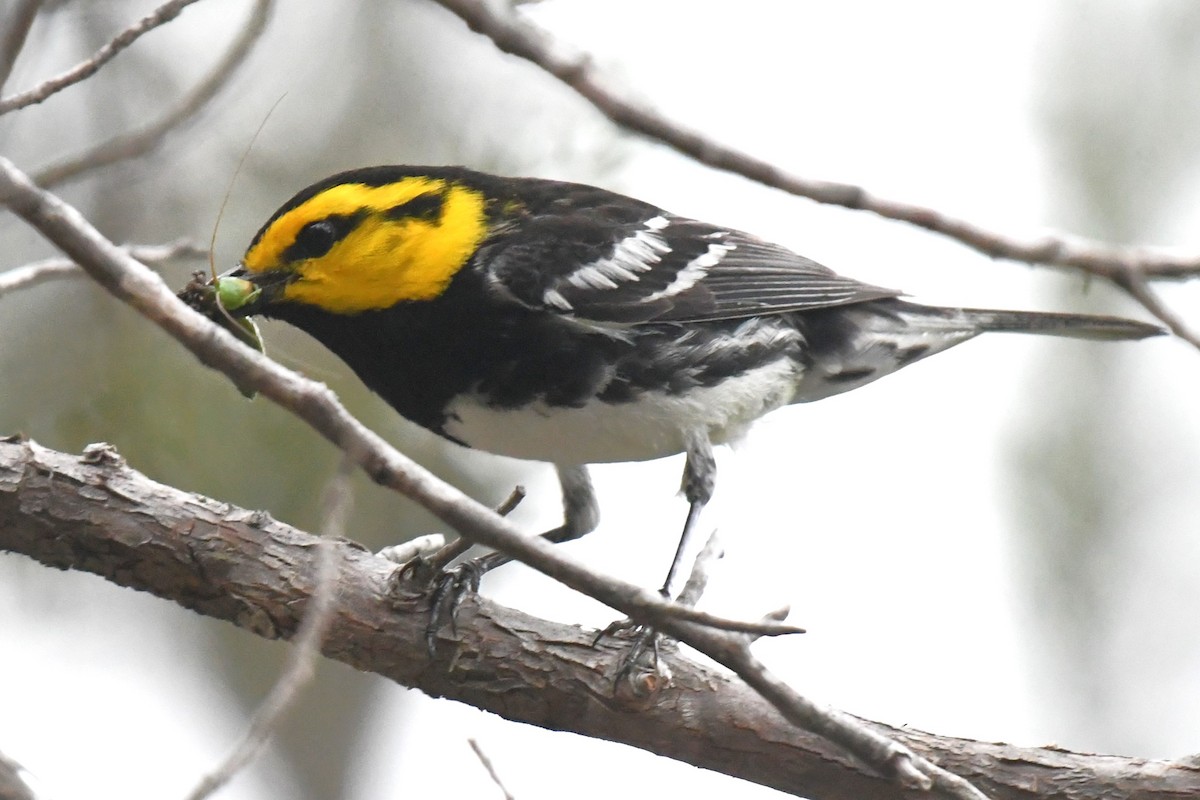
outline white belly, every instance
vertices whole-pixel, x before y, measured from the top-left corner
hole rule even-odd
[[[610,404],[593,400],[578,408],[548,406],[541,402],[517,409],[490,408],[476,397],[461,398],[448,405],[445,432],[474,448],[506,456],[563,464],[577,464],[647,460],[683,452],[686,432],[704,430],[715,444],[737,439],[753,421],[772,410],[791,402],[801,370],[789,359],[783,359],[710,387],[695,388],[683,395],[647,391],[630,403]]]

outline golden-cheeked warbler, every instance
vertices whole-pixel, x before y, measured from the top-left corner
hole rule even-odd
[[[383,166],[344,172],[316,183],[291,198],[260,229],[233,274],[239,300],[225,305],[238,317],[258,315],[285,320],[312,335],[346,362],[366,384],[406,418],[464,447],[556,464],[564,495],[564,523],[545,535],[554,542],[575,538],[595,528],[599,515],[585,464],[651,459],[686,452],[683,491],[690,505],[684,539],[712,492],[715,469],[711,446],[735,439],[761,416],[784,405],[820,399],[859,387],[986,331],[1012,331],[1102,340],[1138,339],[1163,332],[1151,324],[1108,317],[922,306],[899,298],[899,292],[846,278],[792,251],[737,230],[676,216],[656,206],[592,186],[528,178],[499,177],[454,167]],[[674,563],[663,592],[672,587]]]

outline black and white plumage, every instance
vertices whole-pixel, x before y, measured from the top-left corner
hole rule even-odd
[[[286,319],[311,334],[343,358],[371,388],[411,421],[470,448],[558,464],[567,520],[547,536],[558,541],[587,533],[596,523],[596,508],[584,464],[640,460],[683,452],[688,455],[683,486],[691,506],[685,536],[713,486],[711,446],[734,439],[762,415],[787,404],[819,399],[860,386],[986,331],[1028,332],[1094,339],[1135,339],[1162,332],[1152,325],[1108,317],[925,307],[900,299],[899,292],[846,278],[805,257],[752,235],[677,216],[646,203],[593,187],[525,178],[503,178],[456,168],[379,167],[336,175],[303,191],[277,212],[254,240],[240,275],[262,288],[261,298],[241,311]],[[394,273],[381,261],[380,240],[397,249]],[[364,306],[360,296],[387,296],[388,301]]]

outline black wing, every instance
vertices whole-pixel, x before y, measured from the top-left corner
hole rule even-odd
[[[492,290],[527,307],[540,308],[592,321],[622,323],[719,320],[821,308],[896,296],[901,293],[850,279],[789,250],[740,232],[676,216],[622,197],[620,201],[583,208],[558,209],[555,213],[529,217],[496,238],[480,252]]]

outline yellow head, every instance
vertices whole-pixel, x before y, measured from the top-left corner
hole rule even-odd
[[[307,188],[286,204],[261,229],[244,256],[241,274],[253,282],[258,277],[280,285],[272,300],[305,304],[335,313],[350,314],[387,308],[402,302],[432,299],[442,293],[488,232],[486,198],[482,192],[446,176],[407,173],[395,168],[378,168],[344,173]]]

